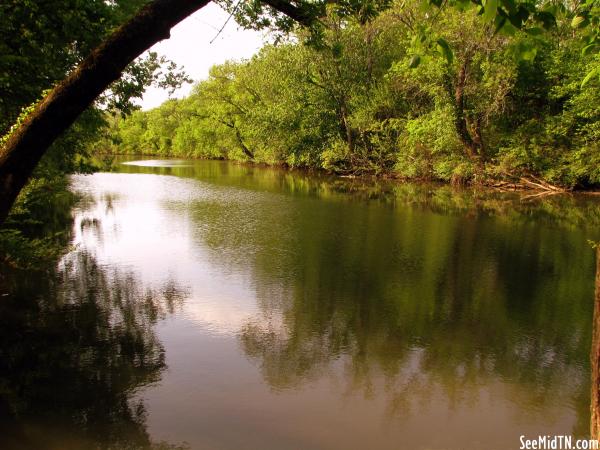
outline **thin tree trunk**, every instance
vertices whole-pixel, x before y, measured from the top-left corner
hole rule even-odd
[[[475,123],[475,129],[471,133],[467,115],[465,112],[465,90],[467,79],[468,68],[470,63],[470,56],[466,56],[464,61],[460,68],[455,80],[452,80],[451,73],[446,73],[445,78],[446,90],[452,101],[454,112],[454,125],[459,138],[465,148],[467,155],[470,159],[475,161],[480,159],[482,155],[482,142],[480,130],[480,122]]]
[[[242,138],[240,130],[236,126],[234,121],[230,121],[230,122],[218,119],[213,119],[226,126],[234,131],[237,141],[241,149],[246,156],[252,160],[254,159],[254,155],[252,151],[246,146]],[[205,117],[197,114],[193,114],[194,116],[199,117]]]
[[[595,294],[593,320],[593,328],[591,352],[591,415],[590,430],[591,438],[600,440],[600,246],[596,250],[596,265],[595,288]]]
[[[471,137],[474,149],[477,153],[479,155],[483,157],[485,153],[481,131],[482,127],[482,121],[481,117],[478,117],[473,120],[465,116],[467,128]]]
[[[252,151],[250,151],[243,141],[241,134],[238,128],[234,126],[236,137],[241,148],[243,152],[246,156],[252,160],[253,158],[254,160],[254,155]]]
[[[477,153],[475,144],[469,132],[464,109],[465,105],[464,90],[466,82],[467,69],[468,65],[468,59],[461,67],[458,74],[454,91],[455,113],[455,125],[457,132],[467,151],[470,158],[475,158]]]
[[[9,138],[0,151],[0,225],[4,222],[18,194],[25,184],[39,161],[47,149],[110,84],[118,79],[127,65],[152,45],[170,36],[170,29],[182,20],[207,4],[211,0],[155,0],[145,6],[131,19],[117,30],[88,56],[79,66],[50,92]],[[262,2],[306,25],[312,21],[310,5],[303,9],[295,6],[284,0],[262,0]]]

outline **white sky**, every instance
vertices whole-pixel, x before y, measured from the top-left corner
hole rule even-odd
[[[187,74],[195,81],[206,79],[211,66],[233,59],[249,58],[259,50],[263,43],[263,33],[239,28],[232,18],[218,37],[210,43],[217,35],[218,31],[225,23],[229,15],[219,7],[212,2],[180,23],[171,30],[171,38],[154,45],[151,50],[172,60],[179,65],[183,65]],[[140,103],[143,109],[148,109],[158,106],[168,98],[168,91],[149,87]],[[172,97],[182,97],[188,94],[192,88],[192,84],[187,84],[177,92]]]

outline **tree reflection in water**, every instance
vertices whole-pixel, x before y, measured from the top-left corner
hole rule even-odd
[[[35,447],[59,448],[141,448],[154,446],[146,430],[144,405],[137,400],[140,388],[159,380],[165,368],[165,355],[153,326],[188,295],[173,282],[148,292],[134,274],[121,269],[130,262],[140,275],[168,252],[172,257],[158,263],[161,274],[169,273],[193,287],[186,307],[211,306],[212,289],[196,292],[193,276],[209,268],[231,280],[233,294],[250,304],[239,334],[244,356],[232,350],[225,365],[204,370],[202,357],[183,352],[176,392],[181,396],[161,405],[184,404],[169,420],[184,422],[198,404],[218,407],[219,415],[206,410],[180,428],[193,437],[202,433],[271,439],[286,417],[296,417],[299,434],[310,434],[310,424],[328,415],[359,410],[338,423],[374,425],[382,411],[394,428],[389,441],[394,446],[398,435],[412,434],[412,442],[422,441],[421,429],[443,433],[444,448],[452,447],[450,428],[459,424],[455,448],[481,448],[465,443],[475,426],[489,424],[501,434],[514,434],[530,421],[537,430],[547,422],[550,430],[583,435],[589,431],[589,368],[594,264],[587,238],[596,238],[600,204],[569,195],[530,203],[508,195],[482,195],[423,186],[393,185],[381,192],[376,186],[301,176],[297,174],[200,161],[193,167],[159,169],[177,176],[198,177],[201,183],[169,177],[141,177],[129,185],[121,175],[98,175],[82,184],[113,216],[112,236],[103,234],[94,218],[103,216],[92,206],[85,209],[81,224],[89,241],[106,246],[96,259],[76,251],[48,277],[8,277],[0,305],[0,389],[2,424],[0,447],[29,442]],[[219,341],[198,332],[191,326],[185,342],[196,350]],[[368,428],[339,427],[331,436],[352,440]],[[222,383],[219,378],[247,362],[247,355],[254,364]],[[143,252],[163,230],[160,252]],[[445,414],[459,417],[443,429],[435,420]],[[126,204],[148,208],[150,221]],[[286,416],[300,397],[307,402]],[[132,218],[144,220],[146,236]],[[140,237],[137,246],[124,247],[133,237]],[[186,377],[186,373],[207,374],[205,379]],[[253,399],[249,408],[237,408],[244,400]],[[241,399],[234,394],[244,390],[250,394]],[[376,401],[362,401],[361,395],[372,396]],[[107,258],[115,248],[123,254]],[[153,173],[150,168],[126,170]],[[172,359],[173,372],[177,371],[177,358]],[[254,378],[256,365],[263,376]],[[194,393],[194,384],[204,385]]]
[[[186,297],[186,292],[171,281],[159,289],[145,289],[134,274],[114,268],[108,269],[97,264],[93,257],[83,252],[74,251],[65,257],[57,269],[43,274],[9,273],[4,276],[0,306],[0,448],[72,449],[109,448],[129,449],[146,448],[181,448],[164,443],[152,443],[145,427],[146,413],[143,401],[134,399],[140,388],[159,381],[166,367],[164,350],[153,329],[156,322],[179,307]]]
[[[598,236],[600,203],[585,196],[558,196],[527,199],[514,194],[419,185],[381,183],[313,177],[297,173],[204,162],[191,167],[168,168],[168,174],[201,179],[213,192],[203,197],[195,194],[185,206],[194,220],[195,237],[213,264],[250,275],[262,312],[247,322],[239,334],[244,352],[258,364],[265,381],[275,391],[310,392],[313,383],[332,375],[345,393],[372,395],[382,387],[389,417],[408,416],[434,417],[422,411],[437,399],[436,409],[460,417],[465,410],[509,434],[530,421],[580,436],[589,434],[589,359],[593,289],[593,255],[586,240]],[[135,173],[166,173],[167,169],[129,167],[125,170]]]
[[[423,201],[415,192],[411,201],[419,207],[380,208],[377,201],[356,206],[334,201],[322,205],[307,201],[294,203],[294,210],[283,213],[282,201],[260,204],[228,210],[203,204],[204,242],[230,258],[230,262],[252,268],[255,286],[269,286],[271,280],[287,280],[279,302],[257,291],[263,310],[263,316],[248,322],[240,334],[243,350],[260,364],[264,378],[274,390],[299,389],[329,372],[345,373],[337,378],[348,385],[343,391],[370,394],[379,386],[384,386],[388,417],[415,413],[430,403],[432,392],[438,392],[451,405],[476,404],[483,389],[497,389],[497,397],[507,398],[522,411],[549,423],[559,418],[568,404],[578,417],[571,433],[580,436],[589,434],[588,357],[591,339],[590,319],[592,312],[592,253],[583,233],[551,211],[556,200],[503,212],[499,202],[495,220],[489,220],[490,209],[497,206],[488,199],[484,205],[448,205],[439,198]],[[231,226],[225,229],[216,218],[212,227],[212,208],[216,217],[227,214],[229,224],[252,223],[253,229]],[[241,252],[228,246],[241,241],[249,251]],[[545,228],[531,222],[532,215],[549,223]],[[267,216],[278,219],[263,224],[253,216]],[[286,249],[274,263],[273,249]],[[275,225],[286,232],[272,232]]]

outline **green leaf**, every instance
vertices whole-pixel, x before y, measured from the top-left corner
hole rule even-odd
[[[584,47],[581,52],[582,56],[587,56],[596,52],[600,49],[600,43],[593,43]]]
[[[575,16],[572,20],[571,25],[574,28],[578,28],[583,27],[588,24],[586,23],[588,19],[584,16],[578,15],[579,16]]]
[[[533,61],[537,54],[537,49],[533,43],[528,41],[524,41],[519,43],[515,48],[517,59],[521,61]]]
[[[516,5],[514,0],[501,0],[506,9],[509,13],[513,13],[516,12]]]
[[[490,22],[494,20],[495,19],[498,6],[498,0],[486,0],[484,5],[484,9],[483,18],[485,22]]]
[[[508,22],[504,24],[504,26],[500,29],[500,33],[505,36],[514,36],[518,30],[518,29],[513,26],[510,22]]]
[[[420,55],[414,55],[409,62],[409,68],[414,68],[418,67],[421,61],[421,59]]]
[[[582,89],[584,87],[597,75],[600,80],[600,66],[598,66],[590,71],[582,81],[581,85]]]
[[[508,15],[503,9],[499,8],[498,10],[499,14],[496,16],[495,23],[495,28],[494,35],[499,33],[505,36],[514,36],[517,30],[508,20]]]
[[[495,35],[502,30],[507,21],[507,18],[503,16],[497,16],[495,20],[495,25],[494,35]]]
[[[527,61],[533,61],[535,58],[537,54],[537,49],[535,48],[531,48],[521,52],[520,56],[522,60]]]
[[[437,43],[438,50],[445,58],[449,65],[453,62],[453,54],[452,50],[450,46],[446,40],[442,38],[438,38]]]
[[[425,13],[431,10],[432,4],[427,0],[422,0],[419,4],[419,10],[424,13]]]
[[[522,5],[520,5],[517,11],[509,14],[508,18],[511,23],[515,28],[520,29],[527,20],[530,14],[528,10]]]
[[[543,28],[535,27],[534,28],[530,28],[525,30],[526,33],[533,36],[538,36],[543,34],[544,32]]]
[[[541,23],[544,29],[548,30],[556,27],[556,18],[554,14],[549,11],[539,11],[534,14],[534,18],[536,22]]]
[[[473,4],[469,1],[471,0],[455,0],[455,5],[457,9],[461,11],[465,11],[469,9],[472,5]]]

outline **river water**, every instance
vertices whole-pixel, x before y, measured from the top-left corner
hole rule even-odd
[[[115,172],[73,176],[71,189],[82,198],[72,212],[71,247],[57,265],[44,272],[6,274],[0,303],[0,448],[80,449],[103,448],[283,449],[517,449],[521,438],[557,434],[583,437],[589,433],[590,365],[595,259],[588,239],[599,239],[600,203],[592,197],[574,196],[536,197],[326,177],[215,161],[147,160],[115,164]]]

